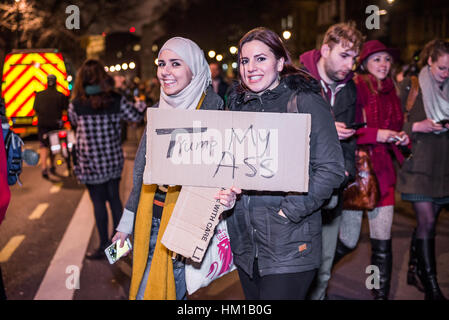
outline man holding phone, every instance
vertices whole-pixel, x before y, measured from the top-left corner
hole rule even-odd
[[[326,32],[320,50],[313,50],[306,52],[300,56],[300,61],[305,69],[320,82],[322,89],[322,96],[328,102],[330,111],[335,119],[335,124],[342,148],[345,161],[346,178],[340,188],[335,191],[329,203],[323,207],[322,214],[323,221],[322,232],[322,263],[308,297],[312,300],[325,300],[328,282],[330,278],[337,242],[343,202],[342,192],[347,183],[355,177],[355,155],[356,143],[355,134],[357,127],[354,123],[355,119],[356,97],[356,88],[352,79],[353,75],[352,69],[356,58],[360,51],[363,40],[361,32],[357,30],[354,23],[341,23],[331,26]]]

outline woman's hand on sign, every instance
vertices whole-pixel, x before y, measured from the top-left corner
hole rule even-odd
[[[241,194],[242,190],[233,186],[233,187],[227,189],[221,190],[218,193],[215,197],[216,200],[220,200],[220,203],[228,210],[234,207],[237,195]]]

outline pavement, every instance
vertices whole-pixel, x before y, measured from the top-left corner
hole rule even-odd
[[[86,251],[95,249],[99,242],[93,215],[93,209],[85,187],[68,178],[54,179],[50,181],[41,179],[39,168],[25,168],[24,177],[27,181],[23,187],[12,187],[13,198],[5,221],[0,228],[0,261],[8,297],[12,300],[127,300],[132,267],[130,257],[123,258],[112,266],[105,260],[88,260],[84,258]],[[370,249],[368,224],[365,216],[358,246],[354,251],[342,259],[335,267],[329,284],[328,293],[329,300],[372,300],[371,295],[365,284],[368,276],[365,269],[370,263]],[[424,294],[406,284],[406,276],[411,232],[416,224],[411,205],[397,198],[392,231],[393,245],[393,269],[390,298],[396,300],[423,300]],[[237,271],[233,271],[187,297],[192,300],[243,300],[244,296],[239,281]],[[437,227],[436,249],[438,277],[441,288],[444,294],[449,298],[449,212],[445,209],[440,215]],[[125,153],[125,163],[120,190],[121,199],[124,204],[132,187],[132,171],[134,157],[142,129],[128,128],[128,139],[123,145]],[[111,222],[109,228],[112,236],[113,232]]]

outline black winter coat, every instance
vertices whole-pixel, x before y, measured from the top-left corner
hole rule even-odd
[[[38,121],[38,125],[39,127],[55,129],[59,128],[63,110],[67,110],[69,102],[68,97],[58,91],[54,87],[50,87],[43,91],[36,92],[34,104],[34,109],[39,118]]]
[[[275,112],[287,112],[287,104],[293,92],[297,92],[298,109],[300,113],[310,113],[312,121],[310,143],[309,192],[304,194],[277,192],[263,192],[244,190],[237,201],[233,212],[227,220],[232,249],[235,264],[252,277],[254,259],[258,258],[259,274],[263,275],[303,272],[316,269],[321,265],[321,217],[320,208],[325,200],[329,198],[334,188],[338,188],[345,178],[344,160],[341,147],[333,120],[327,104],[319,94],[319,87],[316,81],[298,75],[283,79],[275,89],[264,92],[261,96],[248,92],[236,93],[231,97],[229,108],[234,111]],[[287,219],[278,214],[281,208]]]

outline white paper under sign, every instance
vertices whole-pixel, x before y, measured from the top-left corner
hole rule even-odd
[[[308,192],[309,150],[311,119],[309,114],[215,111],[163,110],[149,107],[147,113],[147,161],[144,174],[144,184],[162,184],[209,187],[228,187],[235,186],[245,190]]]
[[[201,262],[211,239],[214,233],[215,228],[219,222],[219,218],[224,208],[214,197],[220,189],[216,188],[183,187],[180,193],[173,211],[161,241],[164,246],[177,253],[196,262]]]

